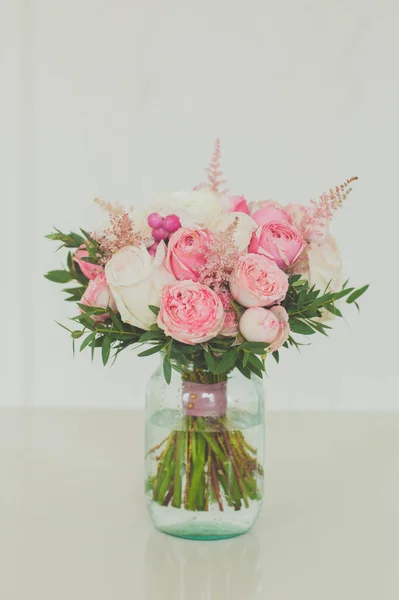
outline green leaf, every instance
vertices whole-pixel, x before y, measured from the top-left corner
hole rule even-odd
[[[336,307],[332,304],[331,303],[327,303],[325,306],[326,309],[331,313],[339,317],[343,317],[342,312]]]
[[[248,367],[251,371],[253,373],[258,377],[261,379],[263,378],[263,374],[261,370],[256,367],[256,366],[249,362],[248,365]]]
[[[172,370],[171,365],[167,357],[165,355],[163,362],[163,371],[165,379],[168,385],[169,383],[170,385]]]
[[[145,342],[153,340],[160,340],[162,337],[162,331],[146,331],[141,335],[139,339],[139,343]]]
[[[113,324],[119,331],[124,331],[122,322],[120,320],[116,313],[115,314],[112,310],[108,309],[109,314]]]
[[[220,374],[225,373],[231,369],[234,365],[238,357],[238,353],[236,349],[232,349],[225,354],[222,359],[217,365],[214,371],[215,374]]]
[[[346,301],[349,304],[353,303],[362,295],[366,292],[369,287],[369,284],[366,285],[359,289],[354,291],[349,297]]]
[[[95,241],[89,233],[84,230],[85,229],[80,228],[80,230],[88,241],[92,242],[96,242]]]
[[[47,279],[53,282],[60,283],[66,283],[70,281],[74,278],[72,274],[68,271],[64,270],[53,270],[44,275]]]
[[[148,306],[151,311],[157,316],[159,312],[160,308],[156,306],[152,305],[150,305]]]
[[[334,302],[337,300],[342,298],[351,293],[354,289],[355,288],[345,288],[338,292],[333,294],[333,300]]]
[[[111,345],[112,343],[111,338],[109,335],[105,335],[103,340],[102,347],[102,359],[104,366],[106,365],[109,359],[111,349]]]
[[[95,331],[88,335],[82,343],[80,347],[80,352],[82,352],[95,338],[97,334]]]
[[[58,230],[59,229],[54,228],[56,233],[52,233],[45,236],[45,238],[55,241],[61,241],[65,247],[70,248],[77,248],[85,241],[82,237],[77,234],[70,232],[69,234],[65,234]]]
[[[262,351],[262,353],[265,353],[267,348],[269,345],[268,343],[258,342],[244,342],[246,343],[242,344],[242,348],[244,348],[250,350],[254,353],[259,353],[254,351]]]
[[[143,357],[151,355],[156,353],[162,350],[163,349],[163,345],[157,345],[143,351],[138,354],[139,357]]]
[[[279,363],[279,351],[276,351],[272,353],[273,356],[277,364]]]
[[[80,295],[80,297],[82,296],[86,288],[82,286],[80,286],[78,287],[68,288],[64,288],[62,291],[68,294],[73,295]]]
[[[237,362],[236,365],[237,369],[248,379],[251,379],[251,370],[247,368],[246,368],[239,362]]]
[[[291,275],[289,278],[289,284],[292,285],[301,279],[301,275],[299,274],[294,274],[296,275]]]
[[[72,334],[72,330],[67,327],[61,323],[57,321],[55,321],[57,325],[58,325],[62,328],[69,332],[71,334]]]
[[[205,361],[208,368],[212,373],[214,373],[217,366],[217,361],[213,354],[211,352],[207,351],[204,353],[205,359]]]
[[[85,313],[89,315],[101,315],[106,314],[108,309],[106,308],[98,307],[81,303],[78,303],[79,308]]]
[[[304,322],[297,319],[290,319],[289,324],[290,324],[290,328],[292,332],[303,335],[310,335],[315,333],[314,329],[309,325]]]
[[[95,348],[101,346],[103,342],[104,336],[101,336],[97,338],[94,337],[91,342],[90,344],[91,350],[91,359],[93,362],[94,358]]]
[[[82,257],[80,260],[87,263],[97,265],[99,264],[99,261],[94,258],[88,257]]]
[[[261,371],[265,370],[264,362],[259,359],[256,355],[248,353],[248,363],[249,363]]]
[[[71,270],[71,274],[73,278],[86,287],[89,283],[89,279],[84,275],[83,274],[79,266],[75,261],[73,265],[73,270]]]

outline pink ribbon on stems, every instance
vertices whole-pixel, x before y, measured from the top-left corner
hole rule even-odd
[[[183,381],[182,394],[183,412],[185,416],[208,417],[219,417],[226,414],[227,404],[227,381],[218,383],[210,384]]]

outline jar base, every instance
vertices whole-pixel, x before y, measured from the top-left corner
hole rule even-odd
[[[220,540],[240,536],[250,531],[256,522],[260,512],[261,502],[257,501],[251,502],[248,508],[236,511],[229,507],[221,513],[215,505],[208,511],[194,512],[168,507],[160,506],[150,500],[148,500],[148,508],[151,519],[156,529],[170,536],[194,540]]]
[[[227,526],[224,532],[222,528],[215,532],[215,526],[211,524],[207,527],[204,525],[199,524],[194,527],[191,523],[189,527],[180,526],[178,525],[166,527],[162,527],[157,526],[158,530],[163,533],[177,538],[199,541],[214,541],[233,538],[243,535],[248,532],[251,528],[243,528],[239,531],[237,528],[229,530]]]

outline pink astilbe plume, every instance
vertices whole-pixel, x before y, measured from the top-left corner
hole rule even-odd
[[[204,169],[207,174],[207,181],[200,184],[194,188],[195,190],[206,188],[218,194],[224,195],[228,192],[227,188],[222,188],[227,182],[221,168],[221,143],[218,137],[215,142],[215,148],[209,165]]]
[[[98,242],[99,246],[100,262],[103,264],[107,262],[112,256],[115,253],[122,248],[128,246],[140,246],[143,241],[141,235],[134,231],[134,225],[133,221],[126,211],[121,214],[110,214],[110,219],[111,227],[106,229],[100,234],[93,235],[93,238]]]
[[[331,220],[335,211],[339,208],[352,190],[350,186],[358,177],[352,177],[340,185],[330,189],[329,193],[323,193],[318,200],[311,200],[311,205],[310,209],[306,209],[298,225],[303,237],[307,240],[323,235],[325,228]]]
[[[213,234],[212,239],[207,245],[206,251],[207,261],[200,269],[200,282],[215,289],[218,292],[223,290],[223,288],[228,282],[241,254],[234,239],[234,233],[238,224],[237,218],[225,231],[217,232]]]
[[[94,201],[101,209],[109,213],[109,214],[118,215],[122,215],[125,211],[124,207],[118,203],[113,203],[102,200],[98,198],[95,198]]]

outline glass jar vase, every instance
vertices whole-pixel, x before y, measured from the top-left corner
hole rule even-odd
[[[243,534],[253,526],[261,510],[263,485],[264,433],[264,393],[261,380],[255,377],[249,381],[237,370],[218,376],[187,364],[178,366],[180,373],[173,372],[171,384],[166,384],[161,364],[148,382],[146,393],[146,474],[145,486],[149,513],[155,526],[161,531],[174,536],[191,539],[223,539]]]

